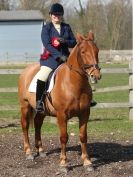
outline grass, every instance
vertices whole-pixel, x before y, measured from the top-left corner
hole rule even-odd
[[[0,105],[18,105],[18,97],[17,93],[11,93],[13,92],[9,93],[11,92],[7,93],[6,92],[4,93],[0,93]]]
[[[91,119],[88,123],[88,127],[87,131],[88,133],[89,139],[95,139],[99,141],[102,140],[108,140],[113,141],[111,140],[118,141],[125,141],[127,140],[132,141],[133,139],[133,122],[129,121],[125,119],[119,119],[115,118],[111,119],[111,118],[109,119],[93,120]],[[57,125],[49,122],[44,122],[43,126],[42,127],[42,134],[45,136],[59,136],[59,130]],[[79,128],[78,123],[74,123],[76,124],[68,124],[68,133],[70,136],[72,132],[74,135],[75,136],[79,136]],[[14,132],[18,133],[22,132],[20,125],[19,127],[10,127],[2,129],[0,129],[0,133],[16,133]],[[30,134],[34,134],[34,129],[32,128],[30,128]]]
[[[127,63],[100,63],[100,67],[103,68],[128,68],[129,66],[129,64]]]
[[[15,74],[4,74],[0,75],[0,88],[15,87],[17,87],[18,79],[19,75]]]
[[[22,69],[26,67],[26,65],[29,65],[27,64],[20,64],[22,65],[16,64],[8,64],[6,65],[0,65],[0,69]]]
[[[99,88],[110,87],[121,86],[128,85],[129,79],[129,75],[127,74],[102,74],[102,79],[97,83],[99,84],[93,85],[97,88]]]
[[[7,120],[19,119],[20,118],[20,114],[19,110],[7,110],[9,111],[0,110],[0,119],[7,119],[5,120],[9,119]]]
[[[129,97],[129,91],[114,91],[116,92],[111,92],[97,93],[94,92],[93,96],[94,94],[94,99],[98,100],[97,101],[97,102],[101,103],[108,102],[106,103],[113,102],[111,103],[115,102],[113,103],[118,102],[128,102],[129,100],[128,95]]]

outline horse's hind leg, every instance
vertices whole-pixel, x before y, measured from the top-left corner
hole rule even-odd
[[[46,156],[46,152],[45,154],[42,144],[41,135],[41,129],[43,122],[44,119],[44,115],[38,113],[38,115],[37,113],[34,120],[35,132],[35,147],[37,148],[37,152],[40,156],[45,157]]]
[[[92,164],[90,160],[89,159],[87,149],[87,126],[89,115],[89,114],[88,110],[80,115],[83,115],[79,117],[79,124],[80,132],[79,137],[80,135],[81,146],[82,154],[81,156],[83,160],[83,165],[88,168],[86,169],[89,170],[93,170]]]
[[[21,124],[23,132],[24,140],[24,150],[26,154],[26,159],[32,159],[34,158],[32,154],[30,145],[28,132],[29,128],[29,116],[32,116],[30,115],[31,109],[31,108],[28,103],[29,102],[25,102],[25,103],[21,108]]]

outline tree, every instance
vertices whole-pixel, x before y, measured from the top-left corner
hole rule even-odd
[[[18,8],[20,9],[27,10],[40,10],[43,14],[45,18],[45,19],[49,19],[49,13],[48,13],[50,5],[53,3],[60,2],[60,0],[20,0],[20,3]]]
[[[103,2],[106,0],[89,0],[87,5],[86,8],[83,8],[81,3],[79,10],[75,7],[75,13],[74,15],[74,11],[69,14],[68,13],[67,19],[73,28],[75,33],[77,32],[81,32],[85,34],[90,30],[94,32],[97,43],[101,50],[102,49],[132,49],[132,5],[131,0],[111,0],[107,3]],[[80,4],[82,1],[79,0]]]
[[[75,7],[74,7],[79,19],[79,25],[83,27],[82,28],[81,32],[84,34],[86,31],[85,18],[85,12],[86,14],[85,10],[82,5],[81,0],[79,0],[79,10]]]
[[[107,43],[107,41],[105,41],[105,36],[107,35],[106,20],[107,22],[105,12],[105,6],[102,2],[101,0],[90,0],[87,7],[86,15],[87,19],[86,20],[86,24],[88,28],[88,30],[92,30],[94,32],[95,36],[95,38],[97,41],[98,47],[99,45],[101,49],[102,48],[106,47]]]
[[[0,3],[0,10],[9,10],[10,9],[10,5],[9,0],[1,0]]]
[[[130,16],[131,12],[131,9],[128,7],[131,6],[131,1],[127,0],[113,0],[108,4],[107,9],[108,28],[108,35],[110,39],[110,48],[113,49],[121,49],[123,44],[122,43],[122,37],[125,41],[125,39],[127,35],[127,31],[129,32],[129,30],[127,30],[127,20],[130,21],[127,17],[127,16],[131,18]],[[129,25],[131,29],[132,28],[130,23],[129,23],[128,24]]]

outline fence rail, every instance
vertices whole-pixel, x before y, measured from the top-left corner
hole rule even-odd
[[[108,68],[106,69],[101,69],[101,73],[130,73],[131,71],[130,72],[128,68]],[[0,74],[20,74],[23,70],[24,69],[0,69]]]
[[[7,51],[8,52],[0,53],[0,63],[10,64],[11,63],[26,63],[36,61],[38,60],[40,56],[39,52],[35,53],[31,52],[24,51],[26,52],[20,53],[15,53],[17,52],[12,53]],[[99,57],[101,62],[111,61],[116,62],[130,61],[132,57],[133,50],[113,50],[109,49],[111,50],[100,50],[99,53]]]
[[[123,103],[117,102],[119,103],[97,103],[97,104],[94,108],[93,106],[94,109],[97,108],[103,109],[102,108],[104,109],[105,108],[129,108],[129,103],[128,102],[126,103],[127,102]],[[5,111],[10,110],[14,110],[15,111],[19,109],[19,106],[17,105],[10,105],[12,106],[8,105],[4,106],[6,105],[2,106],[0,106],[0,110],[2,111],[3,109]]]

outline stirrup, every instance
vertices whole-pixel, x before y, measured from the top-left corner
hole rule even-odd
[[[44,114],[45,113],[44,104],[43,102],[39,100],[38,102],[37,100],[36,107],[36,112],[39,113]]]
[[[89,106],[93,107],[97,105],[97,102],[93,100],[91,101],[91,105]]]

